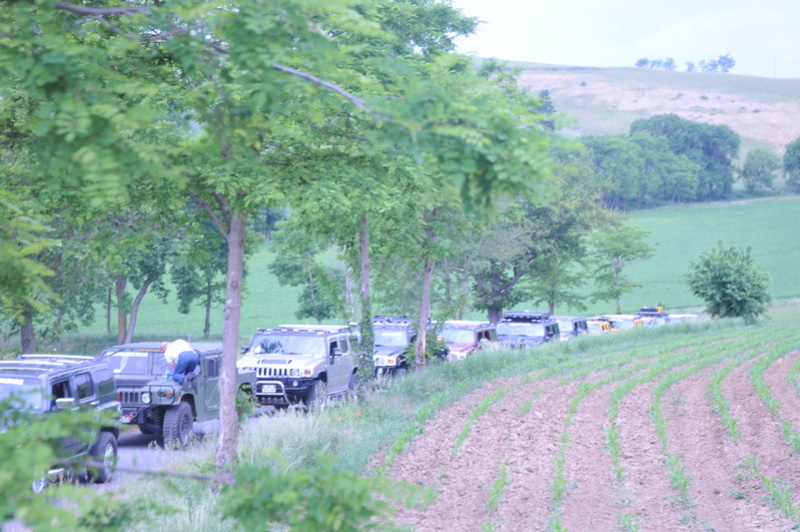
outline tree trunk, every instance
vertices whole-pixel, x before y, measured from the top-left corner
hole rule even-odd
[[[115,282],[117,305],[118,333],[117,334],[117,344],[123,344],[126,337],[127,321],[127,317],[123,307],[125,292],[127,281],[127,277],[117,278]]]
[[[428,256],[424,263],[423,273],[421,287],[421,296],[419,306],[419,318],[417,330],[418,331],[415,349],[415,359],[414,363],[415,367],[420,367],[425,365],[426,361],[424,357],[426,350],[428,324],[430,320],[430,288],[433,272],[433,261]]]
[[[126,332],[124,343],[131,343],[133,340],[133,336],[135,329],[139,306],[149,287],[157,278],[149,278],[144,281],[142,286],[133,302],[132,309],[130,316],[130,320]]]
[[[496,325],[502,318],[503,314],[503,308],[494,305],[490,305],[487,310],[488,310],[488,319],[491,323]]]
[[[20,331],[22,354],[31,354],[36,353],[36,343],[35,332],[33,322],[33,316],[34,312],[33,308],[29,303],[25,303],[22,315],[23,320]]]
[[[548,304],[548,311],[551,316],[555,315],[554,314],[554,303],[553,301],[549,301]]]
[[[359,235],[360,257],[360,290],[359,294],[361,306],[361,318],[360,322],[361,344],[359,360],[358,378],[359,388],[363,389],[365,385],[371,381],[374,375],[374,336],[372,324],[370,274],[368,228],[367,212],[363,210],[361,214]]]
[[[204,338],[208,338],[210,334],[210,320],[212,297],[213,296],[212,289],[213,279],[209,278],[207,279],[206,294],[205,315],[204,332]]]
[[[223,349],[219,383],[220,403],[220,421],[215,464],[218,474],[225,475],[230,473],[235,463],[237,450],[239,423],[236,408],[237,387],[236,387],[239,326],[241,317],[243,264],[244,247],[246,227],[245,213],[232,213],[230,223],[230,229],[227,236],[228,250],[225,303],[223,325]]]
[[[108,288],[107,298],[106,319],[106,332],[109,336],[111,333],[111,317],[112,295],[112,288],[110,285]]]

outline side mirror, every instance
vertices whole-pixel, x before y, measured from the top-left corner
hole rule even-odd
[[[71,409],[75,402],[75,398],[70,397],[66,398],[56,398],[55,405],[57,410],[64,410]]]
[[[332,357],[335,357],[342,356],[342,349],[337,347],[338,348],[333,348],[331,353]]]

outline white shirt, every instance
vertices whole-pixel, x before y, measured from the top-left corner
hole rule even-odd
[[[189,343],[183,340],[179,339],[172,342],[170,342],[167,348],[164,352],[164,357],[167,362],[171,364],[177,364],[178,358],[181,353],[187,351],[193,351],[193,349]]]

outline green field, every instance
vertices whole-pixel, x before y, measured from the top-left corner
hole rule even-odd
[[[774,299],[800,298],[800,249],[795,232],[800,218],[800,198],[792,196],[751,201],[664,208],[632,213],[629,217],[631,222],[652,232],[648,240],[656,249],[652,259],[632,264],[628,270],[632,279],[643,287],[622,298],[623,312],[633,312],[644,306],[660,304],[671,310],[684,309],[702,311],[702,302],[691,295],[682,279],[688,272],[689,262],[696,259],[700,252],[710,250],[720,239],[726,244],[751,246],[754,259],[771,276],[771,294]],[[260,250],[250,261],[242,314],[240,342],[247,342],[256,328],[299,321],[294,317],[298,289],[280,286],[266,268],[272,257],[266,248]],[[137,323],[136,339],[177,336],[199,339],[202,335],[204,311],[200,306],[194,307],[189,315],[177,313],[175,302],[165,304],[149,294],[142,302]],[[105,333],[105,310],[99,309],[96,324],[80,332],[99,336]],[[614,310],[613,302],[590,304],[587,314],[609,313]],[[212,314],[212,337],[221,338],[221,310],[217,307]],[[573,309],[557,308],[556,312],[565,313]],[[533,308],[532,304],[521,304],[519,308]],[[480,312],[469,317],[482,319]]]

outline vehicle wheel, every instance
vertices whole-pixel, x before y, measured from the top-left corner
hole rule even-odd
[[[401,366],[403,367],[398,367],[394,370],[393,377],[396,378],[400,378],[406,375],[407,371],[407,367],[405,366]]]
[[[193,418],[193,414],[191,406],[186,401],[168,408],[165,414],[163,425],[164,441],[165,445],[171,447],[182,448],[188,446],[192,434]]]
[[[90,450],[92,461],[104,464],[101,468],[87,468],[87,476],[91,482],[102,483],[107,483],[113,478],[116,467],[118,450],[116,437],[111,433],[103,431],[99,435],[98,440]]]
[[[323,410],[327,403],[327,384],[320,380],[314,380],[305,401],[308,409],[316,409]]]
[[[43,478],[38,479],[33,482],[31,486],[33,493],[38,494],[42,493],[49,486],[50,482],[46,477],[41,477]]]

